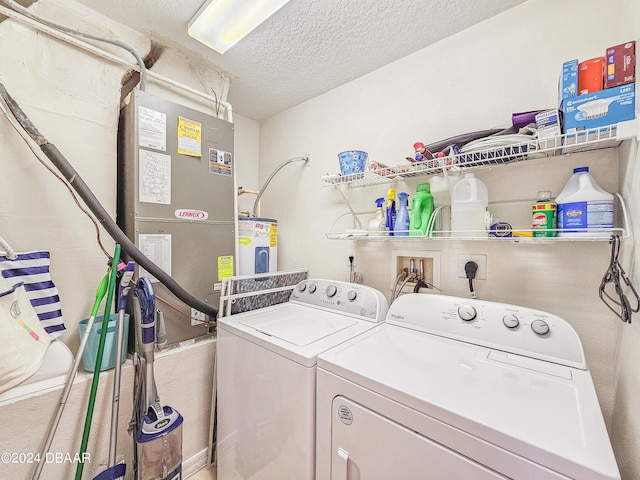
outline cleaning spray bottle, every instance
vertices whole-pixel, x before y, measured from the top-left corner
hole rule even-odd
[[[397,215],[394,225],[394,236],[408,236],[409,232],[410,222],[408,208],[408,199],[409,195],[405,192],[399,192],[398,197],[399,209]]]
[[[395,235],[393,231],[396,217],[396,204],[395,200],[396,196],[396,189],[389,189],[387,192],[385,207],[385,228],[389,235],[391,236]]]
[[[376,214],[375,218],[370,221],[368,227],[369,232],[373,232],[377,234],[381,234],[386,231],[385,224],[385,217],[383,208],[384,200],[384,196],[375,200],[376,206]]]

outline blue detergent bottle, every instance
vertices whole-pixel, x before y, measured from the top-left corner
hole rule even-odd
[[[416,193],[413,199],[410,222],[411,236],[416,236],[427,235],[427,228],[432,215],[434,211],[434,199],[431,193],[429,183],[421,183],[416,186]]]
[[[399,208],[394,226],[394,236],[408,236],[409,234],[410,221],[408,209],[408,199],[409,195],[405,192],[401,192],[397,194],[398,198]]]
[[[385,207],[385,228],[389,235],[392,236],[394,235],[394,226],[396,218],[396,189],[389,189],[387,192]]]

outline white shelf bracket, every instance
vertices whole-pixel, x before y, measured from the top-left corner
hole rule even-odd
[[[356,213],[353,209],[345,195],[340,186],[336,186],[351,214],[354,221],[354,227],[356,226],[355,224],[357,223],[358,228],[363,228],[362,224],[359,219]]]

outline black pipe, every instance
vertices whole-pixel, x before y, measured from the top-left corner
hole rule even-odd
[[[192,296],[171,277],[141,252],[118,226],[101,204],[77,172],[55,145],[49,142],[38,130],[7,91],[4,84],[0,81],[0,94],[16,119],[25,131],[38,145],[43,152],[60,172],[79,195],[106,231],[116,242],[120,244],[129,257],[160,281],[172,293],[184,303],[206,314],[214,320],[218,314],[218,309]]]

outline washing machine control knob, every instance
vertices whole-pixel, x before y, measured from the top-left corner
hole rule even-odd
[[[517,316],[513,314],[508,314],[503,317],[503,324],[507,327],[511,329],[515,328],[519,326],[519,320]]]
[[[337,287],[334,285],[329,285],[326,289],[326,296],[330,298],[336,295],[337,291]]]
[[[544,335],[550,332],[549,326],[546,321],[538,319],[539,320],[535,320],[531,323],[531,327],[534,332],[535,333],[539,335]]]
[[[306,285],[305,283],[301,283],[298,285],[298,289],[300,292],[304,292],[305,291],[307,286]]]
[[[309,293],[313,294],[317,290],[317,286],[315,284],[311,284],[309,287]]]
[[[357,292],[352,290],[348,292],[347,296],[349,301],[354,301],[357,297]]]
[[[476,309],[472,305],[464,304],[457,308],[459,309],[457,311],[459,317],[463,320],[467,322],[471,321],[475,319],[477,315]]]

